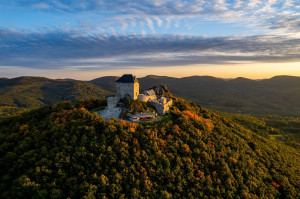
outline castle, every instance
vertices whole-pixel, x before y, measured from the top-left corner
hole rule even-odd
[[[110,97],[107,98],[108,108],[109,109],[115,108],[121,99],[124,98],[136,100],[136,99],[140,100],[144,102],[148,102],[155,108],[157,113],[161,115],[162,115],[169,111],[169,109],[172,104],[172,99],[169,99],[164,96],[164,88],[162,87],[154,87],[151,89],[144,91],[142,95],[139,92],[139,82],[136,77],[131,74],[126,74],[119,78],[116,82],[117,92],[116,96]]]
[[[139,83],[136,77],[130,74],[125,74],[127,75],[124,75],[116,81],[117,92],[116,96],[107,98],[107,104],[108,108],[112,108],[116,107],[121,98],[128,98],[136,100],[138,95],[139,95]]]

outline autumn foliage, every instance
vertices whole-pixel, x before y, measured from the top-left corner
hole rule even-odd
[[[134,123],[114,119],[106,120],[95,113],[90,113],[85,105],[91,107],[95,106],[90,102],[81,102],[74,107],[71,103],[65,102],[35,110],[7,120],[0,122],[0,198],[84,198],[88,199],[101,198],[299,198],[299,183],[298,178],[300,157],[299,152],[280,143],[265,138],[231,121],[193,103],[179,98],[173,98],[175,104],[171,109],[170,114],[165,116],[161,121],[145,123]]]

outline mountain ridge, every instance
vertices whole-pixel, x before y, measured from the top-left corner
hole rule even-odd
[[[300,77],[292,76],[275,76],[269,79],[255,80],[239,77],[234,79],[228,80],[210,76],[194,76],[179,78],[164,76],[149,75],[144,77],[139,78],[141,91],[148,89],[150,86],[163,84],[167,85],[171,92],[180,97],[191,100],[202,106],[220,111],[236,113],[259,114],[296,115],[300,115]],[[74,102],[81,98],[85,99],[90,98],[100,98],[104,99],[106,96],[114,94],[116,91],[115,82],[118,76],[108,76],[102,77],[89,81],[82,81],[67,79],[52,79],[41,77],[33,77],[27,76],[9,79],[0,78],[0,103],[2,107],[5,106],[20,108],[34,108],[64,100],[70,100]]]

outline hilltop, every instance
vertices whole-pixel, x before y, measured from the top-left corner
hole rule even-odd
[[[87,109],[95,108],[89,103],[79,103],[75,106],[68,102],[64,102],[34,110],[0,122],[0,186],[1,198],[105,198],[199,198],[299,198],[300,174],[300,155],[298,150],[262,136],[236,123],[229,117],[221,116],[214,112],[200,107],[194,103],[180,98],[173,97],[174,105],[164,119],[158,122],[142,123],[133,123],[111,119],[107,121],[95,113],[90,113]]]

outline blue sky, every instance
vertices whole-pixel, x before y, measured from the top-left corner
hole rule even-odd
[[[1,0],[0,5],[0,76],[13,77],[24,75],[34,75],[64,78],[90,79],[105,75],[119,75],[130,72],[140,75],[151,74],[177,76],[200,75],[210,75],[228,77],[244,76],[251,78],[267,77],[271,75],[295,75],[300,76],[300,4],[299,0],[203,0],[94,0]],[[253,68],[261,68],[256,73]]]

